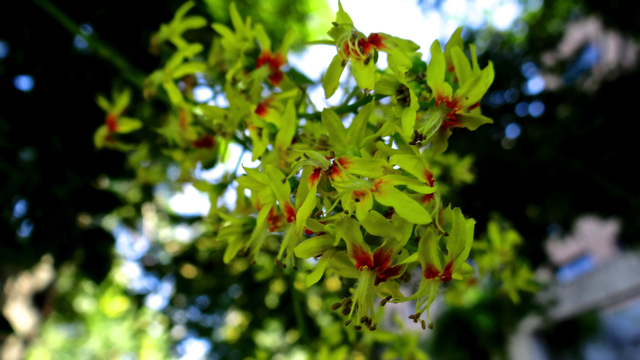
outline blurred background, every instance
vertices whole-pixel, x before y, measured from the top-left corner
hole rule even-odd
[[[490,280],[457,297],[456,287],[445,288],[435,306],[435,330],[422,332],[417,324],[405,321],[411,310],[400,305],[386,307],[384,329],[360,337],[341,326],[341,318],[327,309],[350,285],[334,274],[323,279],[321,286],[306,289],[303,274],[281,271],[266,254],[254,267],[244,257],[222,267],[223,243],[216,242],[206,219],[216,207],[232,208],[236,193],[225,186],[240,164],[251,166],[250,155],[232,143],[225,161],[201,162],[191,174],[171,157],[155,154],[152,161],[111,150],[95,150],[92,133],[104,122],[104,114],[95,103],[96,94],[127,86],[133,89],[137,115],[145,121],[163,110],[163,104],[142,98],[145,77],[167,60],[164,52],[149,43],[161,23],[168,23],[183,1],[98,1],[83,2],[35,0],[4,3],[0,8],[0,359],[339,359],[640,359],[640,198],[633,172],[638,160],[633,131],[636,116],[640,22],[640,3],[618,0],[396,0],[343,0],[343,5],[361,32],[385,32],[417,42],[424,53],[435,38],[445,42],[458,26],[464,26],[463,38],[477,45],[481,65],[493,60],[497,76],[483,103],[483,112],[495,122],[474,132],[459,131],[450,139],[449,156],[440,179],[449,179],[449,200],[478,221],[476,233],[484,240],[487,224],[494,220],[504,231],[515,229],[522,240],[514,256],[528,264],[540,291],[513,292]],[[303,47],[303,41],[324,38],[338,5],[335,1],[237,0],[239,13],[263,24],[276,44],[290,26],[296,29],[299,37],[290,56],[289,74],[300,73],[317,82],[336,51],[330,47]],[[184,84],[197,102],[225,106],[225,99],[217,88],[196,78]],[[202,0],[190,11],[212,21],[230,24],[227,0]],[[209,45],[218,36],[209,26],[184,33],[187,39]],[[344,94],[339,91],[336,102],[325,102],[321,87],[309,87],[308,93],[318,106],[336,105]]]

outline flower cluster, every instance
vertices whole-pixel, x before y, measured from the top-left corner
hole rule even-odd
[[[470,61],[458,29],[443,49],[437,40],[430,48],[431,59],[427,65],[414,42],[382,33],[362,34],[341,6],[327,34],[332,38],[314,43],[335,45],[336,53],[321,82],[327,99],[339,88],[341,75],[348,66],[361,92],[355,89],[342,106],[317,110],[306,93],[306,84],[314,82],[288,70],[286,53],[295,39],[295,31],[287,32],[278,50],[272,51],[271,41],[262,27],[240,17],[233,3],[230,10],[233,29],[221,24],[212,24],[218,35],[206,62],[197,56],[204,50],[200,44],[189,44],[181,37],[181,29],[194,27],[180,24],[191,3],[180,10],[180,18],[165,26],[156,41],[172,41],[178,49],[165,65],[147,78],[145,96],[152,97],[161,86],[174,110],[157,131],[171,147],[165,152],[185,168],[194,169],[196,163],[219,156],[223,160],[228,143],[239,143],[261,164],[254,168],[244,167],[244,176],[232,179],[237,187],[237,201],[234,211],[212,210],[209,218],[215,229],[216,240],[227,243],[223,259],[227,264],[241,253],[254,260],[260,251],[269,252],[273,238],[280,240],[274,262],[283,268],[296,269],[300,259],[317,259],[316,269],[305,278],[308,287],[319,281],[325,272],[334,272],[343,277],[358,279],[352,294],[332,307],[347,317],[346,326],[375,330],[375,296],[381,299],[380,305],[416,300],[416,314],[411,317],[426,328],[428,323],[419,318],[424,311],[430,326],[429,308],[443,283],[470,275],[475,271],[466,263],[473,241],[475,220],[465,218],[460,208],[445,205],[431,159],[446,150],[448,139],[455,128],[475,129],[492,120],[482,115],[479,104],[494,79],[493,64],[480,68],[473,45],[469,47]],[[223,74],[224,84],[221,92],[229,104],[198,104],[176,82],[214,72]],[[124,106],[113,106],[99,99],[102,107],[116,118],[97,131],[102,136],[124,128],[127,120],[120,116]],[[400,283],[408,280],[413,269],[420,266],[421,286],[411,296],[401,293]],[[387,53],[388,67],[380,70],[377,63],[379,51]],[[213,201],[222,193],[215,185],[207,188]],[[345,117],[354,114],[346,128]]]
[[[481,70],[471,46],[472,62],[465,57],[459,30],[444,52],[437,40],[431,48],[431,61],[425,65],[415,43],[383,33],[361,34],[341,5],[329,33],[334,40],[337,52],[322,80],[326,96],[331,98],[339,85],[339,78],[349,62],[357,83],[364,93],[349,127],[344,127],[341,108],[322,110],[319,117],[300,115],[300,95],[297,89],[275,92],[255,105],[255,109],[246,121],[254,144],[253,155],[261,160],[259,168],[245,168],[246,175],[237,179],[239,192],[250,191],[250,201],[255,212],[255,226],[248,236],[242,235],[244,221],[236,219],[221,228],[218,239],[228,241],[226,262],[243,250],[251,257],[257,256],[268,234],[281,234],[282,240],[275,262],[284,268],[288,265],[296,268],[297,258],[318,260],[315,270],[307,278],[308,287],[317,282],[325,271],[335,271],[342,277],[358,279],[353,294],[332,307],[348,317],[345,325],[376,330],[374,296],[380,297],[383,305],[389,302],[417,301],[415,322],[425,310],[429,321],[429,308],[441,284],[474,273],[466,262],[473,240],[475,220],[465,218],[459,208],[445,207],[426,156],[446,150],[446,140],[456,126],[475,130],[480,124],[492,122],[480,113],[479,102],[493,80],[492,64]],[[279,66],[285,61],[265,50],[257,60],[257,68],[269,63],[271,85],[279,84]],[[411,270],[420,265],[423,280],[414,295],[406,296],[400,292],[400,281],[408,279]],[[389,68],[382,70],[376,67],[377,51],[388,52]],[[376,99],[391,96],[391,102],[384,106]],[[376,114],[375,109],[385,109],[383,118]],[[307,117],[306,125],[300,126],[299,117]],[[453,66],[446,68],[447,59],[451,59]]]

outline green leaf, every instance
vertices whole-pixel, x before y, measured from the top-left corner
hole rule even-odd
[[[142,122],[139,120],[132,118],[124,117],[120,117],[117,121],[117,128],[116,132],[121,133],[128,133],[136,130],[142,127]]]
[[[367,104],[361,108],[357,115],[353,118],[352,122],[347,132],[346,140],[350,147],[358,150],[362,147],[361,142],[364,137],[369,119],[375,107],[375,102],[373,101]]]
[[[212,120],[223,120],[227,117],[228,111],[225,109],[220,108],[215,106],[203,104],[200,104],[198,107],[204,114]]]
[[[480,126],[484,124],[493,124],[493,119],[477,114],[459,114],[460,118],[465,127],[470,130],[474,131]]]
[[[403,135],[409,138],[413,133],[414,128],[416,123],[416,114],[417,114],[416,110],[411,107],[407,107],[403,109],[401,120]]]
[[[479,73],[481,70],[479,66],[477,58],[475,45],[471,44],[470,47],[470,54],[471,52],[473,70],[474,74]]]
[[[203,51],[204,47],[200,44],[198,43],[193,43],[180,49],[177,53],[186,58],[190,59],[194,57],[196,55]]]
[[[376,211],[371,211],[364,219],[360,220],[363,226],[367,232],[375,236],[386,238],[395,239],[398,235],[395,228],[392,223],[392,222]]]
[[[264,186],[265,185],[249,176],[242,176],[236,179],[236,180],[239,186],[249,189],[253,190],[256,189],[256,190],[264,187]]]
[[[272,190],[275,194],[282,212],[286,214],[285,208],[285,204],[290,204],[290,199],[291,189],[289,183],[281,181],[286,177],[281,171],[271,164],[267,164],[264,171],[269,178],[269,185]]]
[[[181,92],[172,80],[168,79],[162,82],[163,88],[166,90],[173,105],[177,107],[182,107],[184,104],[184,100]]]
[[[282,56],[287,57],[288,51],[296,36],[296,32],[295,28],[291,27],[289,27],[283,38],[279,51]]]
[[[236,37],[234,32],[229,28],[226,26],[222,24],[221,24],[216,23],[212,24],[213,29],[224,38],[235,41]]]
[[[333,148],[338,149],[343,149],[347,147],[346,135],[346,131],[342,122],[338,115],[332,110],[328,108],[323,109],[321,117],[323,126],[327,129],[329,137],[329,141]]]
[[[399,262],[398,263],[397,265],[409,264],[414,262],[417,261],[418,261],[419,253],[420,252],[417,252],[407,257],[403,260]]]
[[[342,73],[345,67],[342,64],[342,60],[338,54],[332,60],[323,78],[322,83],[325,94],[325,98],[328,99],[334,94],[337,89],[339,85],[339,81]]]
[[[248,177],[252,178],[260,184],[268,186],[270,182],[270,179],[268,175],[264,173],[262,173],[256,168],[250,168],[242,166],[245,171]]]
[[[398,48],[391,48],[386,51],[388,55],[388,65],[397,75],[401,82],[405,82],[405,73],[409,71],[412,68],[413,64],[411,60],[407,54]]]
[[[455,98],[460,102],[468,106],[472,105],[479,102],[489,88],[493,81],[494,73],[492,62],[489,62],[488,66],[466,83],[456,91]]]
[[[431,55],[431,59],[428,65],[427,70],[427,84],[433,89],[435,94],[442,94],[445,92],[444,88],[445,66],[446,66],[445,61],[444,55],[440,44],[438,40],[435,40],[431,46],[430,51]]]
[[[363,196],[361,197],[359,202],[354,201],[355,205],[356,216],[358,220],[362,221],[370,212],[373,207],[373,197],[369,190],[370,189],[362,189]]]
[[[106,125],[102,125],[95,131],[94,136],[94,143],[95,147],[99,149],[103,147],[104,146],[106,142],[106,138],[109,133],[107,128]]]
[[[311,274],[307,275],[305,282],[307,287],[309,287],[318,282],[321,278],[325,270],[325,269],[332,257],[335,253],[337,249],[330,249],[323,253],[314,270]]]
[[[310,218],[306,220],[306,224],[305,227],[310,230],[314,232],[314,233],[326,231],[326,230],[325,226],[316,220]]]
[[[341,4],[341,1],[339,1],[339,9],[337,13],[336,14],[336,21],[339,25],[343,26],[345,25],[349,25],[353,26],[353,22],[349,15],[344,10]]]
[[[174,79],[181,78],[186,75],[205,72],[207,68],[207,64],[197,61],[188,62],[183,64],[178,67],[172,72],[172,76]]]
[[[472,266],[465,262],[464,261],[458,270],[458,271],[453,274],[451,278],[458,280],[463,280],[466,276],[475,274],[475,270]]]
[[[262,244],[266,237],[267,232],[268,224],[266,220],[274,203],[270,203],[263,206],[260,210],[257,217],[256,222],[255,228],[252,232],[251,236],[247,243],[251,249],[251,256],[255,256],[259,250]]]
[[[418,251],[418,257],[423,268],[423,269],[428,265],[432,265],[439,271],[443,271],[443,265],[440,258],[441,251],[438,244],[441,236],[437,235],[432,227],[428,227],[419,242]]]
[[[305,259],[317,256],[324,253],[328,250],[333,248],[334,237],[329,234],[325,234],[312,237],[298,244],[295,248],[294,252],[296,257]]]
[[[112,112],[118,115],[122,113],[129,104],[131,99],[131,91],[129,88],[125,88],[116,98],[115,96]]]
[[[428,224],[432,222],[432,218],[425,208],[411,198],[405,193],[398,190],[390,184],[383,183],[377,186],[377,190],[373,193],[377,201],[383,205],[388,206],[392,206],[397,214],[407,220],[415,224]]]
[[[298,243],[298,238],[299,238],[293,228],[289,228],[284,237],[282,241],[280,249],[278,253],[277,258],[281,258],[286,249],[286,255],[285,262],[291,257],[293,256],[295,247]]]
[[[370,90],[374,90],[375,83],[374,72],[376,68],[374,62],[370,61],[365,66],[364,61],[356,60],[351,62],[353,75],[355,79],[357,84],[361,89]]]
[[[207,25],[207,21],[204,17],[200,16],[191,16],[185,19],[176,27],[176,31],[179,35],[188,30],[201,28]]]
[[[223,261],[226,265],[232,260],[241,249],[243,244],[241,238],[242,240],[243,233],[241,228],[233,225],[222,229],[229,230],[224,232],[221,230],[219,236],[220,239],[220,234],[225,235],[226,239],[228,243],[223,256]]]
[[[263,51],[265,50],[270,51],[271,51],[271,42],[266,32],[261,24],[256,24],[254,28],[254,34]]]
[[[105,112],[110,113],[111,111],[111,105],[107,99],[102,95],[98,94],[96,98],[96,102],[100,108],[104,110]]]
[[[398,165],[403,170],[414,176],[422,182],[427,182],[426,173],[424,172],[428,171],[424,158],[415,155],[401,154],[395,154],[389,160],[390,165]]]
[[[397,88],[401,84],[396,75],[387,73],[385,73],[376,81],[374,89],[377,94],[390,95],[396,95]]]
[[[296,131],[298,121],[297,123],[295,108],[294,105],[293,100],[289,100],[286,105],[285,110],[282,117],[282,125],[278,132],[277,132],[275,144],[277,149],[283,150],[289,147],[292,141]]]
[[[312,211],[315,209],[317,201],[316,193],[319,180],[315,180],[312,185],[303,184],[310,187],[302,205],[299,208],[296,215],[296,231],[300,236],[305,226],[306,220],[310,215]],[[307,168],[311,168],[310,166]]]
[[[474,75],[469,62],[465,55],[460,47],[456,47],[451,50],[452,61],[455,67],[455,72],[458,79],[460,85],[462,86],[470,80]]]
[[[473,238],[472,233],[470,238],[468,235],[468,225],[465,220],[460,208],[453,208],[453,223],[452,228],[449,233],[449,237],[447,239],[448,258],[454,261],[453,267],[454,271],[466,260],[470,251]],[[472,220],[474,224],[476,222]]]
[[[176,12],[171,22],[171,25],[174,25],[180,22],[186,13],[194,6],[195,6],[195,2],[193,1],[189,1],[180,6],[180,7]]]
[[[336,271],[340,276],[348,278],[360,278],[360,271],[356,269],[345,251],[340,251],[333,255],[329,262],[330,267]]]
[[[363,177],[374,178],[378,178],[385,175],[388,165],[386,160],[375,158],[366,159],[353,156],[341,156],[335,160],[346,172]]]
[[[405,53],[409,55],[417,52],[420,48],[420,46],[411,40],[395,37],[387,34],[381,33],[381,35],[387,37],[387,41],[391,42],[392,44],[396,46]]]
[[[462,49],[464,46],[464,41],[461,36],[462,27],[458,27],[454,32],[445,46],[445,53],[446,63],[447,67],[454,65],[452,61],[451,55],[454,48]]]
[[[447,149],[448,145],[448,139],[452,133],[451,129],[445,130],[440,129],[431,139],[432,148],[432,152],[433,156],[435,156],[443,152]]]
[[[231,2],[229,8],[231,21],[233,25],[234,28],[238,34],[247,35],[248,35],[249,29],[245,29],[244,23],[239,13],[235,4],[235,2]]]
[[[405,185],[410,189],[419,193],[424,194],[430,194],[436,192],[436,187],[431,187],[425,184],[425,182],[420,180],[400,175],[391,174],[389,175],[384,175],[381,179],[395,186],[400,185]]]

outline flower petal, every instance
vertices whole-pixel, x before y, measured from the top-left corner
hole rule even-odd
[[[336,271],[340,276],[348,278],[360,278],[360,272],[354,266],[349,257],[345,251],[340,251],[333,255],[329,262],[330,267]]]
[[[329,138],[329,142],[332,148],[339,149],[343,149],[347,147],[346,131],[342,122],[339,116],[332,110],[326,107],[322,112],[321,116],[323,125],[328,132]]]
[[[452,271],[455,272],[468,257],[473,241],[473,228],[475,224],[475,220],[471,219],[465,220],[460,208],[453,208],[453,223],[447,239],[447,249],[448,253],[447,257],[452,261],[454,261]]]
[[[385,73],[376,81],[374,89],[376,94],[391,95],[396,95],[397,88],[401,84],[398,80],[397,76],[389,73]]]
[[[455,67],[455,73],[461,86],[468,82],[474,75],[470,64],[468,60],[464,54],[461,47],[456,47],[451,50],[452,61]]]
[[[286,105],[285,110],[282,117],[282,125],[277,131],[275,144],[277,148],[283,150],[289,147],[292,141],[296,131],[297,125],[296,113],[294,104],[293,100],[289,100]]]
[[[477,114],[459,114],[455,116],[460,119],[465,128],[474,131],[481,125],[486,124],[493,124],[493,119]]]
[[[400,175],[391,174],[389,175],[384,175],[381,179],[394,185],[405,185],[410,189],[414,191],[418,192],[422,194],[429,194],[433,193],[437,190],[436,187],[431,187],[423,181]]]
[[[434,95],[437,104],[445,100],[446,94],[445,83],[444,79],[445,75],[445,67],[446,67],[444,55],[439,41],[435,40],[430,48],[431,58],[427,68],[427,83],[433,90]]]
[[[334,94],[338,87],[340,78],[345,66],[342,66],[342,60],[339,55],[336,55],[331,62],[323,78],[322,83],[325,94],[325,98],[328,99]]]
[[[330,249],[323,253],[314,270],[311,274],[307,275],[305,282],[307,287],[309,287],[318,282],[321,278],[329,262],[336,251],[336,249]]]
[[[350,148],[354,148],[358,154],[361,147],[361,141],[364,137],[367,130],[368,121],[375,108],[375,102],[371,101],[366,105],[362,107],[358,113],[354,118],[348,130],[346,138]]]
[[[312,237],[300,243],[295,247],[294,252],[296,257],[305,259],[317,256],[325,252],[333,247],[334,237],[329,234],[325,234]]]
[[[365,266],[369,269],[373,269],[373,256],[369,246],[364,240],[360,228],[360,224],[355,220],[351,218],[345,218],[335,223],[338,230],[338,236],[344,238],[347,245],[347,249],[349,257],[355,265],[356,269],[360,270]]]
[[[397,214],[409,221],[415,224],[428,224],[432,222],[432,219],[429,213],[418,203],[412,199],[405,193],[398,190],[390,184],[382,182],[377,186],[376,191],[373,192],[376,200],[383,205],[388,206],[392,206]]]
[[[353,74],[357,84],[361,89],[370,90],[374,90],[375,83],[374,72],[376,68],[374,62],[370,60],[365,66],[364,61],[359,60],[351,61]]]
[[[403,110],[401,118],[402,130],[404,136],[409,137],[412,135],[416,122],[416,114],[417,114],[416,110],[411,107],[407,107]]]

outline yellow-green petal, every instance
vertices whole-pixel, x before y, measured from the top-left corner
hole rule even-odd
[[[342,60],[339,55],[335,55],[330,64],[323,78],[322,83],[325,94],[325,98],[328,99],[334,94],[338,87],[340,78],[345,66],[342,65]]]

